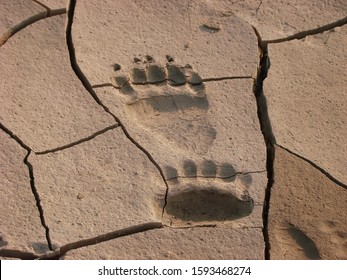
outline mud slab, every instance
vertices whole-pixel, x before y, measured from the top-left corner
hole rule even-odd
[[[1,226],[0,231],[0,249],[5,256],[14,257],[17,255],[10,254],[19,251],[25,251],[29,253],[43,253],[47,251],[48,247],[45,235],[45,229],[41,224],[40,215],[32,189],[31,184],[32,169],[30,164],[27,160],[28,151],[23,148],[13,139],[7,134],[1,131],[0,135],[1,139],[1,188],[0,188],[2,200],[0,211],[1,212],[0,219]],[[4,250],[11,250],[11,252],[4,252]]]
[[[41,196],[42,205],[45,210],[47,223],[51,230],[51,240],[57,246],[102,234],[117,229],[147,222],[160,220],[164,201],[157,201],[157,196],[164,197],[166,189],[165,185],[160,177],[159,173],[148,159],[126,139],[119,128],[115,128],[91,140],[64,150],[43,155],[32,155],[29,160],[33,162],[36,179],[36,187]]]
[[[65,15],[48,18],[34,23],[15,35],[1,47],[0,57],[1,65],[0,72],[3,79],[2,89],[0,93],[3,101],[0,118],[1,122],[5,124],[32,149],[37,152],[49,150],[66,145],[92,134],[110,125],[115,124],[114,120],[99,107],[90,96],[74,73],[70,66],[69,55],[65,41]]]
[[[170,260],[207,259],[263,259],[263,249],[262,234],[260,229],[237,229],[215,228],[199,228],[177,229],[164,228],[134,235],[92,246],[87,247],[72,251],[66,254],[62,259],[137,259],[141,260],[152,259]]]
[[[345,109],[347,105],[347,81],[344,74],[347,70],[347,57],[345,45],[347,41],[347,27],[343,26],[328,34],[319,34],[298,40],[269,45],[269,53],[271,64],[267,78],[264,83],[264,91],[267,97],[269,114],[276,139],[278,144],[313,162],[330,174],[334,178],[342,183],[347,184],[347,176],[346,172],[347,160],[344,155],[347,151],[346,139],[347,135],[346,126],[347,114]]]
[[[275,182],[272,188],[269,219],[270,255],[271,259],[347,259],[347,220],[345,214],[347,210],[347,190],[335,184],[324,174],[309,163],[279,147],[276,147],[276,152],[274,169],[275,177]]]

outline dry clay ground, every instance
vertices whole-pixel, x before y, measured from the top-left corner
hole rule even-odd
[[[0,4],[1,152],[0,259],[308,259],[347,259],[347,128],[347,16],[347,2],[343,0],[319,1],[261,1],[193,0],[171,1],[103,1],[1,0]]]

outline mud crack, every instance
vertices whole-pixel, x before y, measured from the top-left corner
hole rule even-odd
[[[31,0],[47,10],[48,15],[51,10],[48,6],[44,4],[37,0]]]
[[[74,242],[66,244],[58,248],[52,252],[47,253],[38,257],[39,260],[48,259],[58,259],[64,255],[69,251],[96,244],[111,240],[125,236],[134,234],[163,227],[163,224],[158,222],[152,222],[148,223],[142,224],[114,231],[94,237],[88,239],[84,239]]]
[[[29,17],[16,25],[11,27],[0,36],[0,47],[7,42],[7,40],[21,30],[34,23],[40,20],[53,16],[64,14],[66,13],[66,8],[56,9],[52,10],[45,6],[46,10],[46,11],[41,12]],[[37,0],[35,2],[39,4]]]
[[[268,182],[265,195],[263,210],[263,233],[265,244],[265,259],[270,259],[270,243],[268,229],[269,210],[270,206],[271,190],[274,180],[274,172],[273,168],[275,155],[275,145],[276,145],[299,157],[317,168],[331,180],[342,187],[346,189],[346,185],[340,182],[320,167],[315,164],[311,161],[277,144],[273,133],[270,119],[268,113],[267,101],[263,89],[263,85],[264,81],[267,77],[270,66],[270,61],[268,47],[269,44],[280,43],[297,39],[298,40],[306,37],[307,36],[318,34],[346,24],[347,22],[347,17],[341,19],[323,26],[313,29],[300,32],[285,38],[270,40],[262,40],[261,36],[256,28],[252,26],[258,40],[259,56],[259,62],[256,79],[254,80],[253,91],[256,98],[258,112],[258,116],[263,136],[266,144],[267,152],[267,158],[266,162],[268,177]]]
[[[30,155],[32,151],[30,147],[26,145],[23,141],[10,130],[0,123],[0,128],[19,144],[21,147],[27,151],[27,155],[25,157],[23,161],[24,163],[28,168],[31,189],[35,199],[37,208],[39,212],[40,218],[41,223],[45,230],[45,234],[49,250],[53,250],[53,248],[51,240],[49,231],[50,231],[45,221],[44,212],[41,203],[40,197],[35,185],[35,181],[33,167],[29,161],[28,158]]]
[[[250,76],[228,76],[224,77],[220,77],[202,78],[201,81],[203,83],[207,82],[222,81],[229,80],[248,79],[254,79],[254,77]],[[109,87],[113,87],[115,86],[111,83],[102,83],[93,85],[92,86],[93,89],[98,88]],[[170,79],[165,79],[165,80],[161,82],[170,82]]]
[[[220,77],[204,78],[203,77],[202,82],[206,82],[221,81],[227,80],[244,79],[253,79],[253,77],[251,76],[230,76],[225,77]]]
[[[263,3],[262,0],[261,0],[259,4],[258,3],[258,7],[257,7],[255,12],[256,14],[257,15]]]
[[[74,15],[76,4],[76,0],[70,0],[68,4],[67,14],[66,35],[66,40],[69,53],[71,66],[77,77],[78,77],[85,88],[90,94],[98,105],[99,105],[103,108],[105,112],[111,115],[122,130],[124,134],[128,139],[134,145],[145,154],[150,161],[157,169],[166,187],[166,192],[164,204],[163,209],[163,214],[167,202],[166,200],[168,189],[169,188],[167,183],[162,169],[149,152],[136,141],[129,133],[124,125],[117,116],[112,113],[107,106],[103,104],[93,89],[93,88],[84,74],[80,68],[77,62],[72,36],[72,27]]]
[[[119,127],[119,124],[115,124],[115,125],[110,126],[98,131],[91,135],[73,142],[66,145],[51,149],[39,152],[35,152],[36,155],[42,155],[64,150],[80,144],[91,140],[96,137],[106,132],[115,128]]]
[[[122,237],[146,231],[160,228],[164,227],[162,223],[156,222],[151,222],[137,225],[110,232],[90,238],[77,241],[66,244],[58,248],[51,252],[46,253],[41,255],[37,255],[30,252],[27,252],[14,249],[0,249],[0,256],[5,257],[22,259],[23,260],[32,260],[36,259],[43,260],[55,259],[56,260],[64,256],[67,252],[88,246],[94,245]]]
[[[335,27],[339,27],[344,25],[347,24],[347,16],[343,18],[336,21],[313,29],[302,31],[287,37],[278,39],[269,40],[265,40],[262,42],[264,45],[269,44],[273,44],[285,42],[293,40],[299,40],[311,35],[314,35],[328,31],[335,28]]]
[[[285,150],[291,154],[303,160],[311,165],[322,173],[330,180],[334,182],[334,183],[347,190],[347,185],[341,182],[335,178],[329,173],[321,167],[312,161],[298,154],[283,146],[277,143],[275,145]]]
[[[2,257],[19,259],[24,260],[33,260],[38,258],[38,255],[34,254],[35,253],[27,252],[23,251],[14,249],[0,249],[0,256]]]
[[[269,209],[270,205],[271,191],[274,179],[273,166],[275,154],[274,144],[276,143],[275,137],[272,131],[272,127],[268,113],[267,101],[263,89],[263,83],[267,76],[270,65],[270,60],[268,52],[268,45],[262,39],[257,29],[253,26],[254,31],[258,39],[259,57],[259,62],[256,79],[254,80],[253,91],[256,98],[258,116],[262,133],[265,141],[267,154],[266,162],[268,183],[266,188],[262,214],[263,218],[263,234],[265,245],[265,259],[270,259],[270,245],[268,229]]]

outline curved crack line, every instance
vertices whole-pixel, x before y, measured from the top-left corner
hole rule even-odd
[[[10,28],[6,31],[0,37],[0,47],[6,43],[8,39],[21,30],[34,23],[45,18],[57,15],[65,14],[66,12],[66,8],[60,8],[62,9],[47,10],[43,12],[38,13],[24,20],[18,24]]]
[[[264,40],[263,43],[266,44],[273,44],[285,42],[297,39],[298,40],[299,40],[311,35],[314,35],[328,31],[336,27],[339,27],[344,25],[347,24],[347,16],[343,18],[338,20],[334,22],[318,27],[317,28],[303,31],[297,33],[284,38],[269,40]]]
[[[167,204],[167,196],[169,187],[165,179],[164,173],[162,169],[149,152],[136,141],[129,133],[124,125],[117,116],[112,113],[107,106],[103,104],[93,89],[93,88],[84,74],[80,68],[77,62],[72,36],[72,27],[74,15],[76,4],[76,0],[70,0],[68,4],[67,12],[66,35],[66,41],[69,53],[70,60],[71,66],[76,75],[80,80],[83,85],[98,105],[100,105],[104,110],[106,112],[111,115],[118,124],[127,138],[132,143],[140,150],[145,154],[150,161],[157,169],[166,187],[165,199],[164,204],[162,211],[162,215],[164,215],[164,211]]]
[[[27,151],[27,155],[25,157],[23,161],[26,166],[27,166],[29,174],[31,190],[34,196],[36,202],[37,210],[38,208],[41,223],[45,230],[45,234],[49,250],[53,250],[53,248],[51,240],[49,231],[50,231],[45,221],[44,212],[41,203],[40,197],[35,185],[35,181],[34,176],[33,167],[29,161],[28,158],[30,155],[32,151],[30,147],[25,144],[22,140],[11,131],[7,128],[1,123],[0,124],[0,128],[19,144],[19,145]]]
[[[114,231],[104,234],[93,237],[92,238],[84,239],[66,244],[56,249],[52,252],[47,253],[39,256],[38,259],[42,260],[45,259],[58,259],[64,255],[69,251],[78,249],[84,247],[94,245],[111,240],[130,235],[150,230],[161,228],[163,227],[163,224],[159,222],[151,222],[129,227]]]
[[[24,260],[32,260],[36,259],[43,260],[54,259],[58,259],[65,255],[67,252],[81,248],[93,245],[130,235],[159,228],[163,228],[165,226],[159,222],[149,222],[114,231],[99,235],[91,238],[79,240],[79,241],[69,243],[55,249],[54,251],[39,255],[30,252],[22,251],[14,249],[0,249],[0,257],[18,258]]]
[[[28,151],[31,151],[31,148],[25,144],[22,140],[9,129],[6,127],[0,122],[0,129],[2,130],[18,143],[22,148]]]
[[[37,155],[42,155],[64,150],[80,144],[88,141],[106,132],[115,128],[119,127],[119,124],[115,124],[115,125],[110,126],[98,131],[91,135],[73,142],[66,145],[43,151],[37,152],[34,153]]]
[[[308,163],[312,166],[317,169],[329,179],[334,182],[334,183],[347,190],[347,185],[341,182],[335,178],[325,170],[321,167],[309,159],[304,157],[304,156],[298,154],[283,146],[277,143],[275,145],[285,150],[291,154],[303,160]]]

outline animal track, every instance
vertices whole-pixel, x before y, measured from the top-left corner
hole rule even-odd
[[[140,64],[141,59],[134,59],[135,65],[131,72],[130,78],[123,74],[119,74],[111,79],[112,84],[115,88],[120,89],[121,93],[128,97],[128,103],[130,104],[142,99],[154,99],[161,96],[174,99],[172,103],[179,102],[182,97],[189,98],[192,103],[185,104],[192,107],[197,106],[206,109],[208,108],[208,104],[205,92],[205,86],[202,79],[197,73],[193,71],[191,65],[179,66],[172,63],[172,58],[167,58],[168,62],[165,67],[155,63],[152,57],[147,56],[147,60],[144,61],[145,64]],[[182,88],[178,91],[168,87],[162,88],[163,94],[149,94],[146,92],[141,95],[142,91],[134,89],[134,85],[147,85],[156,84],[159,86],[164,86],[168,84],[173,87],[189,85],[190,91],[187,86],[182,92]],[[178,110],[177,105],[172,108],[168,107],[163,104],[165,106],[155,107],[155,110],[166,111]],[[117,71],[121,69],[118,67]],[[155,88],[149,88],[153,90]]]
[[[116,71],[117,75],[111,79],[112,85],[119,90],[120,96],[126,105],[125,110],[129,117],[136,125],[140,125],[165,138],[177,146],[184,149],[188,149],[198,154],[204,154],[212,144],[216,136],[216,131],[209,123],[206,115],[209,105],[206,93],[206,89],[202,79],[193,69],[190,65],[182,66],[174,64],[174,60],[171,56],[167,56],[167,64],[163,66],[154,62],[154,59],[150,56],[146,56],[145,61],[138,58],[134,59],[134,66],[131,71],[130,75],[125,75],[120,70]]]
[[[338,259],[347,259],[347,233],[340,227],[335,224],[335,222],[331,221],[324,221],[326,222],[321,222],[319,225],[319,229],[320,229],[322,233],[326,234],[327,238],[328,238],[330,243],[334,245],[334,251]]]
[[[179,175],[177,169],[167,165],[164,170],[169,186],[169,190],[167,196],[167,204],[165,208],[165,218],[168,219],[171,226],[186,226],[194,224],[216,224],[216,222],[228,221],[238,219],[247,216],[252,212],[254,205],[253,199],[248,195],[248,188],[252,181],[252,178],[250,174],[241,175],[236,172],[232,165],[226,163],[219,165],[212,161],[204,160],[199,168],[192,160],[187,160],[183,162],[182,171],[183,175]]]
[[[290,223],[288,223],[287,230],[287,231],[289,235],[300,249],[302,250],[304,254],[307,259],[316,260],[322,259],[321,258],[320,253],[313,240],[302,231],[301,229]]]
[[[272,254],[274,259],[307,259],[316,260],[321,259],[320,252],[315,243],[304,231],[297,226],[287,221],[283,221],[280,225],[273,228],[274,238],[271,242],[274,244],[270,251],[270,255]]]

